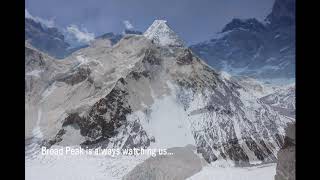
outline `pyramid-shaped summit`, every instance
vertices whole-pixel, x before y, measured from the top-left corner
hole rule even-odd
[[[167,25],[167,21],[165,20],[155,20],[151,26],[145,31],[143,35],[147,38],[153,41],[153,42],[163,46],[176,46],[180,47],[185,46],[185,42],[181,40],[175,32]]]

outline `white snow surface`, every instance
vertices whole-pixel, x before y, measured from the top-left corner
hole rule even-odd
[[[147,38],[154,41],[156,43],[163,46],[184,46],[185,43],[181,40],[175,32],[166,24],[168,22],[165,20],[155,20],[153,23],[146,31],[143,35]]]
[[[146,160],[150,156],[117,156],[113,157],[109,156],[99,156],[81,155],[77,156],[73,155],[42,155],[38,152],[31,157],[26,156],[25,167],[25,180],[44,180],[42,179],[50,180],[99,180],[119,180],[133,169],[137,165]],[[210,180],[214,179],[221,180],[255,180],[259,177],[259,180],[273,180],[276,172],[276,164],[269,164],[250,167],[235,167],[225,161],[218,161],[203,167],[201,171],[188,178],[188,180]],[[60,148],[59,146],[55,146],[52,148]]]
[[[167,96],[158,100],[153,104],[151,108],[152,110],[150,116],[151,117],[149,122],[146,121],[142,123],[145,130],[151,135],[155,137],[156,142],[150,146],[156,148],[184,147],[189,144],[195,145],[195,141],[191,132],[190,124],[188,121],[187,113],[183,109],[181,106],[177,105],[177,102],[173,96]]]
[[[188,121],[187,113],[182,109],[182,107],[177,105],[176,102],[172,96],[168,96],[155,103],[152,107],[151,117],[152,121],[150,123],[150,128],[154,135],[156,140],[156,145],[159,147],[182,147],[189,144],[195,145],[195,141],[191,132],[190,125]],[[170,126],[167,125],[170,124]]]
[[[28,73],[27,71],[26,76],[31,76],[40,77],[40,73],[44,72],[41,70],[34,70],[29,72]]]
[[[120,179],[138,164],[144,161],[149,156],[117,156],[113,157],[109,156],[71,155],[42,155],[38,152],[32,156],[26,156],[25,167],[25,180],[44,180],[42,179],[50,180],[106,180],[104,179],[112,180],[116,180]],[[52,148],[60,148],[58,145]]]
[[[266,164],[268,165],[263,165],[251,167],[217,167],[213,165],[210,165],[205,167],[198,173],[187,179],[190,180],[210,180],[214,179],[219,180],[258,180],[256,179],[263,180],[273,180],[276,173],[276,164]]]
[[[34,137],[37,138],[41,138],[39,139],[43,138],[43,135],[40,127],[40,123],[42,115],[42,110],[40,109],[38,109],[38,116],[37,120],[36,125],[32,132]]]
[[[175,95],[176,93],[174,88],[171,83],[167,83],[171,90],[171,94],[163,97],[158,98],[154,98],[155,100],[151,107],[150,113],[151,114],[147,115],[141,111],[136,112],[131,115],[127,117],[129,121],[133,121],[139,119],[142,126],[148,135],[155,138],[155,143],[151,144],[150,148],[164,148],[179,147],[183,147],[187,145],[195,145],[195,140],[192,134],[192,129],[191,124],[189,121],[188,115],[181,105],[179,105]]]
[[[42,94],[42,98],[44,99],[48,97],[53,91],[54,93],[54,90],[58,87],[54,84],[56,83],[54,83],[48,87]]]

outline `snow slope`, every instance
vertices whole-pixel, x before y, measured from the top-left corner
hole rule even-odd
[[[220,167],[208,166],[203,168],[203,170],[189,178],[186,180],[210,180],[214,179],[219,180],[258,180],[256,179],[263,180],[273,180],[276,172],[276,164],[270,164],[266,165],[262,165],[253,167],[243,168],[237,167],[239,168],[233,167]]]
[[[25,166],[25,180],[39,180],[43,179],[50,180],[105,180],[105,179],[112,180],[116,180],[123,179],[121,178],[138,164],[144,161],[149,156],[118,156],[114,157],[108,156],[102,156],[78,155],[80,156],[72,155],[43,155],[39,152],[35,152],[37,153],[33,153],[33,158],[26,157]],[[59,148],[59,146],[55,146],[54,148]]]

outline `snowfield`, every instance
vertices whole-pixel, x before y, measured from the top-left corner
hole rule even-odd
[[[46,158],[26,161],[25,173],[26,180],[74,180],[118,180],[131,170],[138,164],[142,162],[143,157],[132,157],[126,156],[114,158],[108,157],[102,157],[75,156],[51,157],[47,156]],[[198,173],[187,179],[189,180],[210,180],[214,179],[221,180],[256,180],[258,176],[260,180],[273,180],[276,172],[276,164],[271,164],[269,165],[245,168],[227,167],[213,167],[209,166],[205,167]]]
[[[116,180],[120,179],[138,164],[144,161],[149,156],[139,156],[135,157],[131,156],[119,156],[113,157],[109,156],[71,155],[43,155],[39,152],[30,156],[26,156],[25,167],[25,179],[28,180],[91,180]]]
[[[28,180],[90,180],[119,180],[128,173],[136,166],[150,157],[146,155],[140,156],[117,156],[113,157],[109,156],[71,155],[41,155],[38,148],[37,151],[33,152],[32,155],[26,155],[25,172],[25,179]],[[273,180],[276,172],[276,164],[269,164],[250,167],[235,167],[225,162],[215,162],[203,167],[201,171],[186,179],[189,180],[210,180],[214,179],[221,180],[256,180],[258,176],[260,180]]]
[[[204,167],[200,172],[196,174],[189,178],[187,179],[190,180],[258,180],[256,179],[263,180],[274,180],[274,176],[276,173],[276,164],[274,163],[272,164],[263,165],[257,166],[244,168],[234,167],[216,167],[213,165]]]

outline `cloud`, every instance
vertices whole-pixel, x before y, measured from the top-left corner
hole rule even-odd
[[[47,27],[50,28],[55,26],[55,23],[53,19],[48,20],[46,19],[42,19],[44,18],[34,16],[29,13],[27,9],[25,9],[25,18],[31,19],[42,24],[42,25]]]
[[[93,33],[89,33],[86,28],[82,28],[80,29],[77,25],[73,24],[71,25],[69,25],[66,29],[68,33],[75,37],[78,42],[81,43],[88,43],[93,40],[94,40],[95,36],[95,34]]]
[[[129,22],[131,21],[126,20],[122,22],[124,23],[122,24],[124,24],[126,29],[132,29],[135,27]]]

